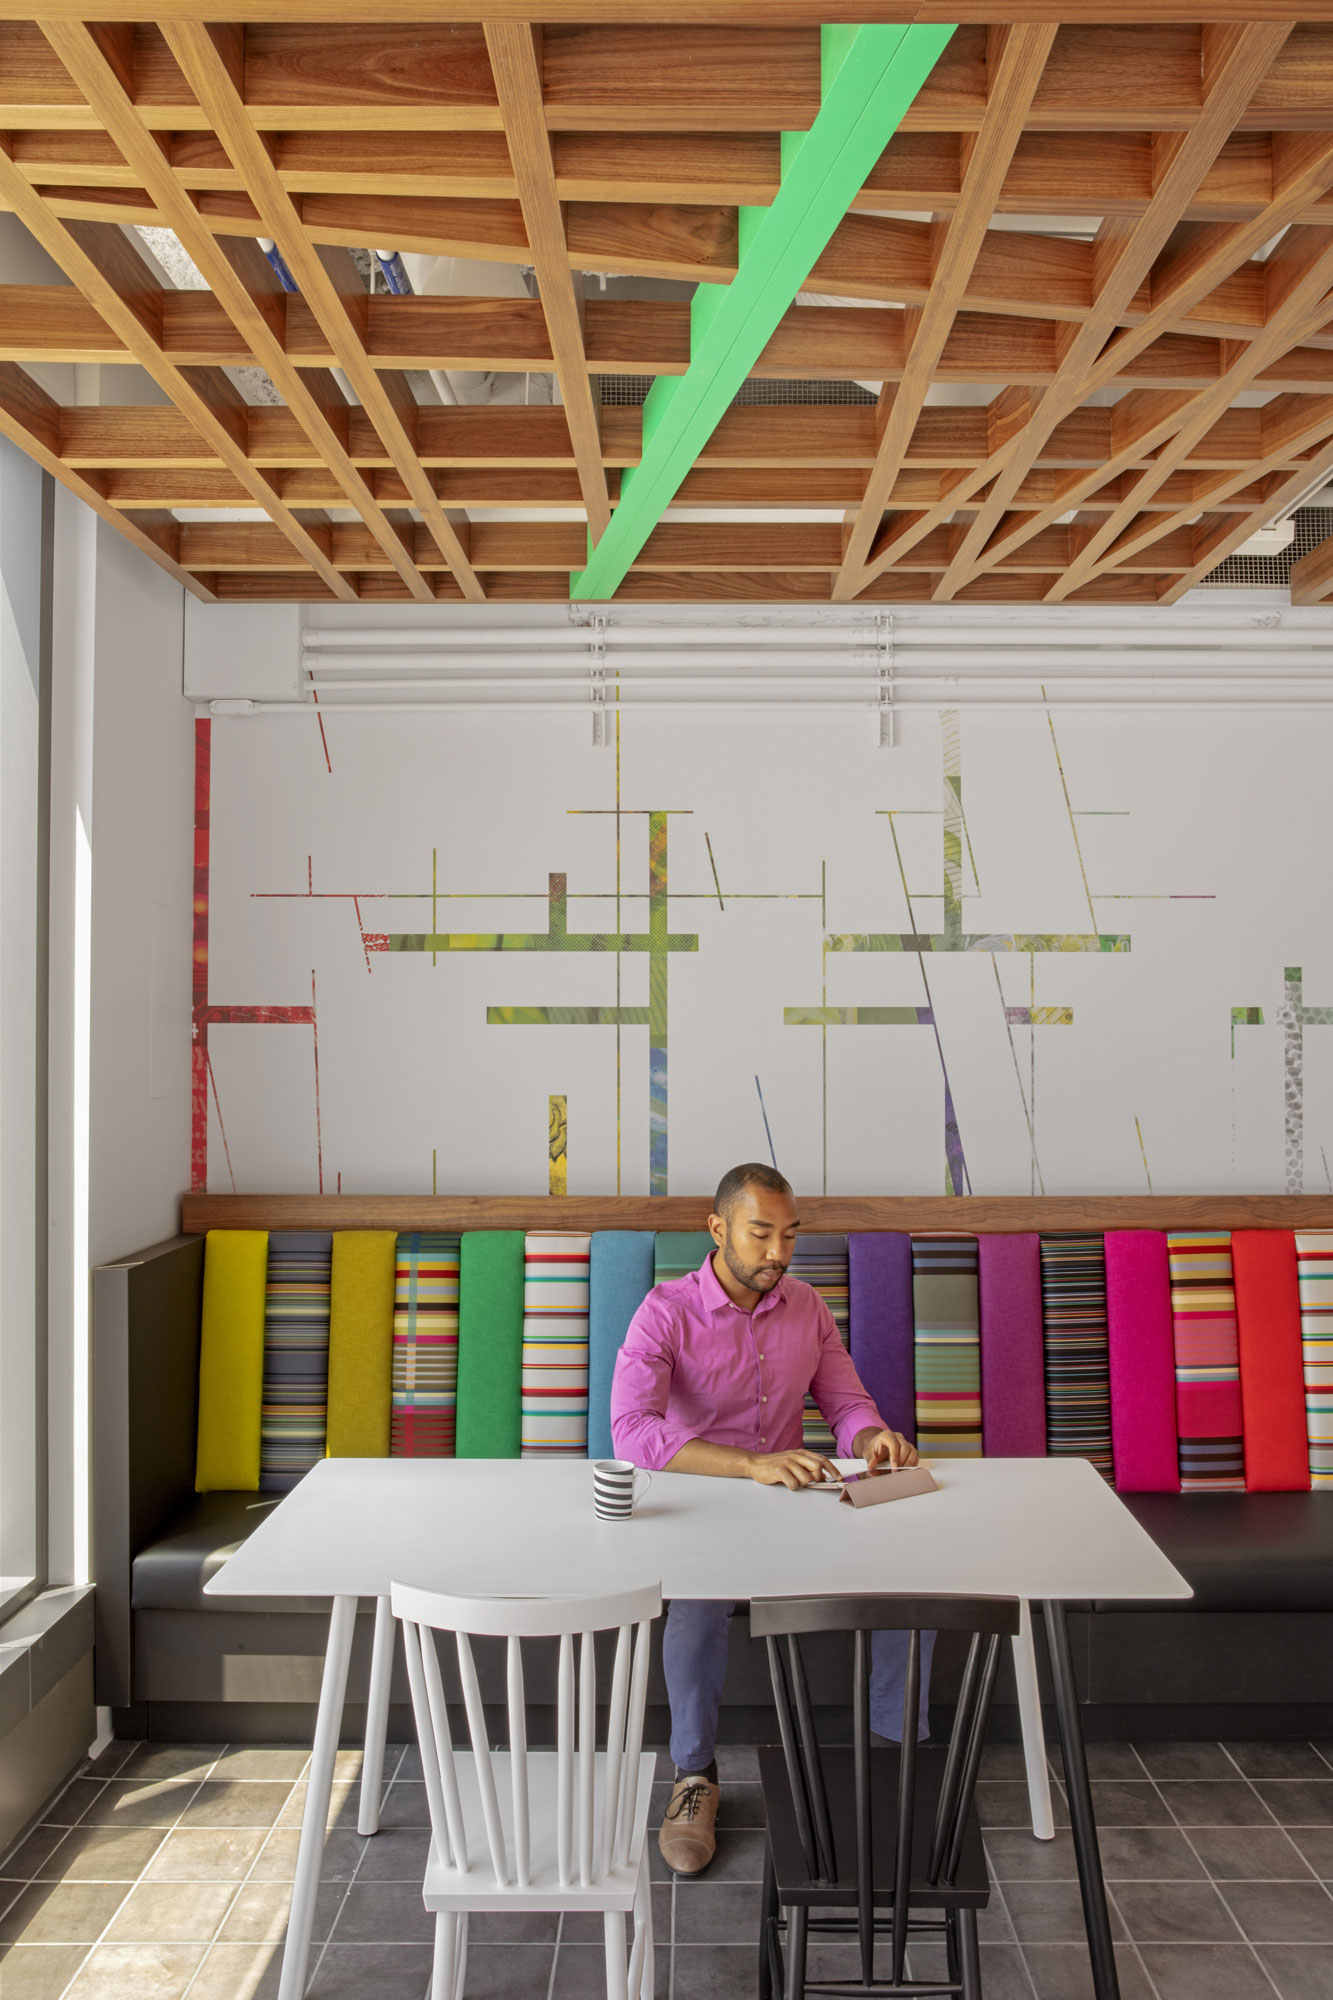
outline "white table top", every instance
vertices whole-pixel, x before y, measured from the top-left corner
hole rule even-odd
[[[559,1597],[659,1581],[666,1597],[742,1600],[757,1596],[870,1592],[996,1594],[1032,1599],[1181,1599],[1191,1589],[1095,1470],[1084,1459],[930,1460],[940,1491],[881,1506],[852,1510],[830,1494],[796,1493],[743,1481],[658,1472],[632,1520],[605,1524],[594,1516],[591,1465],[586,1461],[325,1459],[286,1496],[205,1588],[210,1595],[384,1596],[393,1580],[463,1594]]]

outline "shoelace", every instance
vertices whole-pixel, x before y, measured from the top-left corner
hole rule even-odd
[[[668,1807],[665,1817],[669,1819],[682,1819],[692,1821],[709,1788],[707,1780],[697,1779],[686,1783],[683,1789]]]

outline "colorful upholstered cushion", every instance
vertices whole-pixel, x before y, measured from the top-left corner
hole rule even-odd
[[[1040,1242],[1048,1456],[1086,1456],[1108,1480],[1112,1475],[1109,1373],[1107,1342],[1105,1261],[1102,1234],[1043,1235]]]
[[[521,1447],[521,1391],[524,1301],[524,1236],[522,1231],[487,1230],[466,1232],[461,1239],[456,1455],[461,1458],[519,1458]]]
[[[983,1434],[987,1455],[999,1457],[1045,1456],[1046,1426],[1040,1257],[1040,1238],[1034,1233],[994,1233],[978,1237],[978,1274]]]
[[[1243,1426],[1230,1232],[1169,1232],[1168,1243],[1174,1347],[1180,1484],[1183,1491],[1244,1491]]]
[[[912,1238],[915,1341],[915,1388],[917,1445],[924,1456],[975,1457],[983,1454],[976,1237],[931,1235]]]
[[[815,1288],[829,1309],[844,1345],[849,1345],[848,1240],[845,1235],[813,1234],[798,1236],[792,1255],[789,1275]],[[836,1451],[836,1442],[826,1420],[811,1397],[806,1395],[803,1416],[803,1445],[831,1457]]]
[[[259,1482],[268,1232],[219,1230],[206,1234],[201,1325],[196,1490],[256,1490]]]
[[[1119,1490],[1130,1492],[1179,1491],[1179,1475],[1175,1405],[1175,1371],[1168,1257],[1165,1234],[1152,1230],[1109,1231],[1105,1237],[1109,1374],[1115,1483]]]
[[[331,1232],[284,1232],[270,1232],[268,1243],[261,1434],[260,1488],[266,1491],[288,1491],[325,1454],[332,1242]]]
[[[1297,1233],[1296,1238],[1309,1461],[1312,1486],[1322,1489],[1333,1489],[1333,1232]]]
[[[590,1236],[586,1234],[528,1234],[525,1244],[524,1307],[522,1369],[522,1457],[585,1456],[587,1447],[589,1290]]]
[[[397,1457],[453,1457],[455,1452],[460,1238],[457,1234],[411,1232],[397,1238],[394,1310],[390,1455]]]
[[[654,1253],[654,1285],[681,1278],[698,1269],[713,1249],[713,1241],[707,1231],[658,1231],[655,1236]]]
[[[1232,1245],[1244,1427],[1246,1484],[1249,1490],[1296,1490],[1311,1485],[1303,1372],[1301,1317],[1295,1243],[1290,1230],[1233,1231]]]
[[[887,1426],[895,1428],[915,1443],[914,1329],[911,1237],[903,1232],[859,1232],[849,1235],[849,1350],[859,1377]]]
[[[390,1448],[393,1333],[397,1237],[393,1231],[338,1231],[333,1235],[331,1261],[326,1450],[329,1457],[386,1457]]]
[[[590,1247],[589,1298],[588,1457],[603,1458],[614,1456],[609,1407],[615,1361],[635,1312],[654,1284],[654,1238],[651,1232],[609,1230],[592,1232]]]

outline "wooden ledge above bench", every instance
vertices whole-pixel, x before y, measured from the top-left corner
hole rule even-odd
[[[1333,1229],[1333,1195],[993,1196],[800,1196],[800,1220],[808,1231],[1009,1232],[1101,1231],[1122,1229],[1223,1230],[1254,1228]],[[574,1230],[691,1230],[704,1228],[711,1206],[711,1195],[651,1197],[624,1196],[294,1195],[189,1193],[182,1199],[182,1230],[199,1235],[211,1229],[460,1231],[477,1229]]]

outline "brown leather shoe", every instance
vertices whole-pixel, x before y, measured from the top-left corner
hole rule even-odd
[[[674,1874],[692,1876],[701,1873],[713,1861],[716,1845],[715,1826],[720,1794],[715,1774],[677,1774],[659,1833],[659,1849],[668,1867]]]

